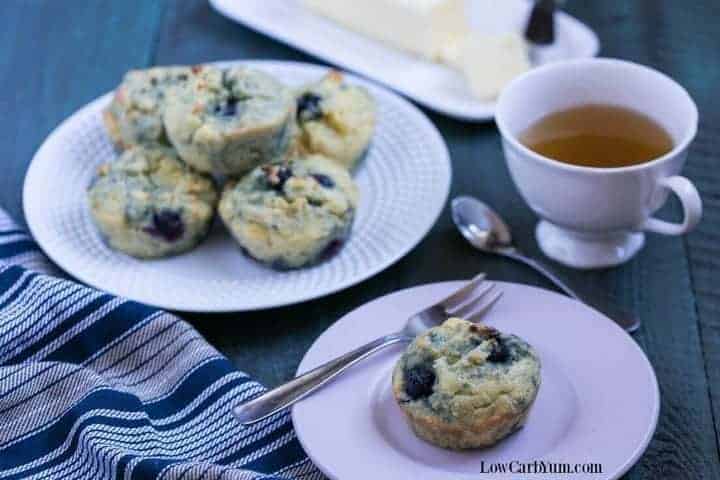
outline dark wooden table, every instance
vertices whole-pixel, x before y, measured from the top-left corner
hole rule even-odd
[[[706,210],[704,220],[694,234],[684,238],[649,236],[646,249],[634,260],[621,268],[591,273],[575,272],[555,266],[574,285],[591,284],[604,289],[643,319],[643,328],[634,336],[655,366],[662,394],[660,425],[646,454],[626,477],[633,479],[720,479],[719,444],[720,422],[720,204],[720,60],[720,3],[716,0],[605,0],[567,2],[569,11],[596,29],[602,42],[602,54],[645,63],[666,72],[687,87],[699,105],[702,123],[685,172],[701,188]],[[311,57],[268,39],[216,14],[204,0],[164,1],[136,0],[1,0],[0,11],[0,204],[22,222],[21,193],[24,174],[35,150],[58,123],[82,105],[114,87],[127,69],[159,64],[190,63],[232,59],[280,59],[314,61]],[[466,278],[479,271],[487,271],[492,278],[549,287],[543,280],[520,266],[473,252],[453,229],[447,208],[427,238],[404,259],[375,277],[341,293],[297,306],[246,314],[185,316],[219,349],[243,369],[271,386],[291,377],[304,352],[324,329],[344,314],[363,303],[394,290],[434,281]],[[524,250],[540,256],[532,234],[536,220],[515,191],[502,159],[499,137],[493,124],[466,124],[426,111],[450,147],[454,171],[452,194],[469,193],[483,198],[508,217]],[[663,210],[663,216],[679,218],[679,206],[672,202]]]

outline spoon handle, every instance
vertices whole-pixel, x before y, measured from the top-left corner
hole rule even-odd
[[[550,281],[568,296],[592,307],[603,313],[613,320],[620,326],[627,331],[631,333],[637,330],[640,325],[640,321],[634,316],[620,307],[605,295],[595,294],[590,297],[586,296],[582,297],[559,278],[542,263],[526,256],[515,250],[502,252],[504,255],[510,258],[526,265],[538,272]]]
[[[505,254],[511,258],[530,267],[542,275],[549,280],[564,293],[571,298],[582,301],[577,293],[551,271],[543,264],[538,261],[524,255],[518,252],[509,252]]]

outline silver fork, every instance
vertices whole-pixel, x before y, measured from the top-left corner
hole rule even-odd
[[[502,295],[501,291],[495,289],[495,284],[489,282],[480,289],[476,290],[485,280],[485,275],[481,273],[461,288],[441,301],[410,317],[402,330],[380,338],[326,363],[234,408],[232,413],[244,425],[249,425],[260,421],[290,406],[304,398],[352,366],[376,352],[394,344],[412,341],[418,335],[433,327],[440,325],[450,316],[459,317],[471,322],[478,321]]]

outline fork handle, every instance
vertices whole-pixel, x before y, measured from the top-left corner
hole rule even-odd
[[[322,365],[250,400],[233,408],[233,415],[244,425],[249,425],[260,421],[296,403],[357,363],[384,348],[397,343],[410,341],[411,337],[398,333],[382,337]]]

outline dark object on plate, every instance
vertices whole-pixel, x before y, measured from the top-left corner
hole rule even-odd
[[[152,227],[146,228],[145,230],[149,235],[158,236],[169,242],[174,242],[181,238],[185,231],[184,223],[183,223],[181,215],[175,211],[167,209],[164,209],[159,212],[155,212],[152,217]]]
[[[218,105],[214,107],[214,113],[226,117],[231,117],[236,115],[237,111],[238,99],[234,97],[230,97],[224,104]]]
[[[302,95],[297,101],[297,120],[301,122],[319,120],[324,115],[320,106],[322,99],[319,95],[309,92]]]
[[[499,336],[495,338],[496,342],[492,347],[491,351],[487,358],[488,361],[492,363],[504,363],[508,361],[511,357],[510,351],[505,343],[504,343]]]
[[[282,193],[286,182],[289,179],[293,176],[293,171],[289,166],[277,165],[267,165],[262,167],[262,169],[265,175],[265,181],[269,187],[278,192]]]
[[[327,175],[321,174],[313,174],[312,176],[322,187],[330,189],[330,188],[334,188],[335,184],[333,180]]]
[[[433,393],[433,387],[436,380],[436,376],[432,366],[424,364],[419,364],[405,371],[405,392],[412,400],[416,400],[420,398],[425,398],[429,396]]]
[[[549,45],[555,42],[555,32],[554,15],[556,7],[556,0],[537,0],[531,12],[525,32],[525,38],[530,42],[537,45]]]

